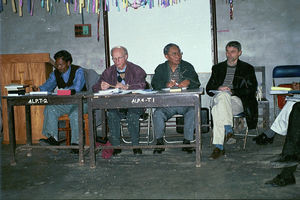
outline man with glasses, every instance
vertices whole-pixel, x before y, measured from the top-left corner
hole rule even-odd
[[[56,87],[60,89],[68,89],[76,91],[74,92],[86,91],[86,88],[83,68],[72,64],[72,58],[71,54],[67,51],[61,50],[54,55],[55,63],[55,70],[50,75],[46,82],[36,90],[44,91],[53,92]],[[78,123],[78,112],[77,105],[47,105],[44,110],[44,116],[43,129],[42,131],[43,135],[47,137],[47,139],[40,139],[40,145],[59,145],[58,138],[58,128],[57,126],[59,117],[65,114],[69,115],[72,132],[71,137],[71,145],[78,145],[79,136]],[[78,149],[71,151],[78,154]]]
[[[241,44],[237,41],[231,41],[226,46],[226,54],[227,60],[212,67],[212,73],[205,90],[209,96],[213,96],[212,117],[214,126],[213,127],[213,144],[216,146],[209,159],[216,159],[225,154],[225,151],[223,146],[225,135],[227,141],[233,136],[233,132],[232,128],[233,124],[233,116],[244,112],[246,116],[247,125],[250,133],[251,132],[255,131],[257,125],[258,109],[258,104],[256,98],[257,82],[254,67],[248,63],[238,60],[242,53],[241,48]]]
[[[158,90],[165,88],[171,88],[175,87],[191,89],[199,88],[200,84],[197,73],[195,71],[194,67],[189,63],[183,60],[182,59],[182,53],[178,45],[171,43],[164,47],[163,53],[167,61],[157,66],[155,73],[153,77],[151,82],[153,89]],[[166,107],[162,108],[157,108],[154,113],[153,119],[154,123],[154,130],[157,141],[157,145],[163,145],[164,143],[163,138],[165,126],[165,122],[169,119],[176,114],[180,114],[184,115],[184,137],[183,144],[190,144],[190,141],[193,140],[194,126],[194,118],[195,112],[193,107]],[[181,149],[188,153],[192,153],[194,149],[190,147],[186,147]],[[156,148],[152,153],[161,153],[166,149],[162,148]]]
[[[146,75],[145,71],[139,66],[131,62],[127,61],[128,57],[128,52],[126,48],[121,46],[116,47],[112,48],[111,53],[112,59],[115,64],[104,70],[98,82],[93,87],[93,91],[97,92],[100,90],[105,90],[113,88],[117,88],[125,90],[145,89],[146,85],[146,80],[145,82]],[[113,146],[120,146],[120,123],[121,119],[126,118],[128,123],[128,129],[130,133],[132,141],[132,145],[139,145],[139,117],[143,114],[144,110],[143,108],[132,108],[128,109],[109,109],[107,114],[108,120],[108,124],[111,137],[111,142]],[[134,154],[142,154],[142,150],[140,148],[136,148],[132,150]],[[121,149],[114,149],[113,154],[114,155],[121,153]]]

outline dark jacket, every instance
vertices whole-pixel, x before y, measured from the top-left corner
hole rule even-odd
[[[257,83],[254,67],[248,63],[238,60],[234,76],[233,83],[232,95],[238,96],[241,100],[243,104],[244,111],[246,115],[247,124],[249,129],[253,129],[257,127],[258,109],[258,104],[256,99]],[[217,90],[219,86],[222,86],[227,72],[227,61],[225,61],[220,63],[213,66],[212,69],[212,73],[210,78],[206,87],[206,91],[209,96],[215,95],[209,90]]]
[[[168,61],[166,61],[166,62],[159,65],[157,67],[155,70],[155,73],[152,79],[151,84],[154,90],[160,90],[164,88],[166,88],[167,83],[170,81],[169,78],[169,68]],[[186,80],[190,80],[190,84],[188,88],[189,89],[194,89],[199,88],[200,84],[198,77],[198,75],[195,71],[194,67],[189,63],[183,60],[182,60],[180,64],[180,73],[182,73],[183,79]]]
[[[144,89],[146,85],[146,80],[145,82],[146,75],[145,71],[139,66],[127,61],[126,65],[125,76],[125,83],[129,85],[129,90],[142,89]],[[97,92],[102,89],[101,88],[101,82],[104,81],[110,84],[111,85],[116,85],[117,83],[117,67],[114,65],[112,65],[103,72],[100,79],[98,81],[93,87],[93,92]]]

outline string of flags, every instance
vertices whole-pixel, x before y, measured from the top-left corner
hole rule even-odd
[[[229,0],[228,2],[229,6],[229,10],[230,20],[233,20],[233,0]],[[226,4],[227,2],[227,0],[226,0]]]
[[[74,8],[74,13],[78,12],[81,14],[84,7],[87,13],[93,13],[98,14],[102,9],[105,11],[110,11],[112,6],[116,7],[119,12],[122,8],[128,11],[129,8],[137,9],[141,7],[146,8],[147,6],[150,10],[155,7],[161,7],[165,8],[179,3],[187,0],[62,0],[66,7],[66,11],[67,15],[71,15],[71,4]],[[12,10],[15,14],[18,12],[20,17],[23,16],[23,10],[25,5],[27,8],[27,12],[33,17],[35,4],[39,4],[42,8],[46,8],[46,9],[51,15],[53,11],[53,3],[59,3],[61,0],[11,0]],[[0,0],[0,13],[3,12],[4,7],[7,3],[7,0]]]

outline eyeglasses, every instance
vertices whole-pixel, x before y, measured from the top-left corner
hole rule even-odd
[[[182,56],[183,54],[183,52],[172,52],[174,53],[170,53],[169,55],[174,57],[177,56]]]
[[[116,61],[118,61],[124,58],[126,56],[121,56],[123,57],[116,57],[118,58],[114,57],[111,59],[115,62]]]

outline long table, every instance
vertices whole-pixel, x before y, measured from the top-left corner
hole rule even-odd
[[[11,151],[11,165],[16,165],[15,155],[16,149],[16,144],[14,118],[14,106],[25,106],[26,124],[26,145],[23,145],[24,148],[32,149],[33,148],[53,148],[57,149],[70,148],[79,148],[79,164],[84,164],[83,150],[84,152],[83,141],[83,94],[77,94],[69,96],[47,95],[34,95],[12,96],[3,96],[2,98],[7,100],[7,113],[9,121],[9,135]],[[57,105],[60,104],[78,104],[78,117],[79,139],[79,146],[68,146],[70,147],[62,146],[42,146],[32,145],[32,141],[31,118],[31,111],[30,107],[40,105]],[[27,154],[31,156],[31,153]]]
[[[192,90],[184,90],[180,92],[176,92],[160,91],[156,93],[144,94],[122,94],[102,95],[98,96],[94,95],[86,95],[88,107],[89,124],[90,156],[90,167],[95,169],[96,165],[96,153],[97,149],[95,146],[95,135],[94,114],[95,110],[100,109],[109,109],[132,108],[155,108],[162,107],[185,106],[193,106],[195,109],[195,118],[196,142],[193,144],[159,145],[161,146],[153,145],[125,146],[117,147],[122,149],[135,148],[152,148],[161,147],[165,148],[188,147],[195,147],[196,151],[196,168],[201,166],[200,160],[201,154],[201,127],[200,129],[201,119],[200,111],[201,105],[201,97],[204,93],[203,88]],[[103,130],[106,128],[102,128]],[[97,147],[102,148],[104,147]]]

